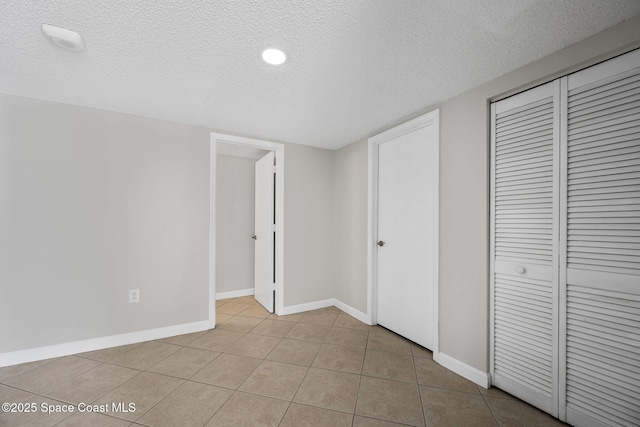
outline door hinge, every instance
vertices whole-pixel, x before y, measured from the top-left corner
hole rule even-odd
[[[272,283],[272,291],[275,291],[276,289],[276,283]]]
[[[273,165],[272,165],[271,169],[274,174],[276,173],[276,168],[275,164]]]
[[[276,224],[272,224],[271,227],[271,231],[274,232],[276,231]]]

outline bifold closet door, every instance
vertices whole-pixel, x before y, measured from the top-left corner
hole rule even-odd
[[[567,324],[561,336],[561,343],[566,341],[566,357],[561,356],[563,376],[567,382],[560,387],[566,391],[566,421],[574,425],[607,425],[640,426],[640,50],[563,78],[568,94],[561,104],[568,121],[562,133],[564,159],[562,178],[567,184],[563,186],[562,235],[566,240],[561,261],[562,289],[566,296],[566,308],[561,319],[561,325]]]
[[[558,209],[558,180],[559,128],[558,123],[559,83],[554,82],[492,104],[492,147],[491,274],[491,370],[492,384],[554,415],[558,414],[557,300],[558,278],[558,226],[556,220]]]
[[[569,423],[578,426],[640,426],[640,49],[611,60],[492,104],[492,165],[491,294],[491,371],[493,384]]]

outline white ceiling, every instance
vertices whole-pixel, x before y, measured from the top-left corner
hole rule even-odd
[[[373,134],[402,119],[578,41],[640,13],[640,0],[269,0],[1,0],[0,13],[0,92],[110,110],[206,127],[224,133],[335,149]],[[88,48],[80,53],[58,49],[40,33],[42,22],[73,29],[83,35]],[[278,46],[287,52],[289,59],[282,67],[268,66],[259,60],[262,48]]]

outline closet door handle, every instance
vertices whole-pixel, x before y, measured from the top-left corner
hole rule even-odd
[[[524,274],[526,271],[525,267],[521,266],[517,266],[519,267],[516,267],[516,272],[520,274]]]
[[[253,236],[251,237],[253,240],[257,240],[257,235],[253,234],[255,235],[251,235]]]

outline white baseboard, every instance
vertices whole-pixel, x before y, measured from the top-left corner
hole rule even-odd
[[[370,324],[370,320],[367,315],[352,307],[334,298],[324,300],[284,307],[282,315],[294,314],[328,307],[334,306],[365,324]]]
[[[371,325],[371,321],[370,317],[363,313],[337,299],[334,299],[334,305],[339,309],[360,321],[368,325]]]
[[[441,352],[434,352],[433,357],[436,362],[448,369],[484,388],[489,388],[490,384],[490,374],[477,369]]]
[[[116,335],[66,343],[35,348],[4,353],[0,353],[0,367],[1,367],[42,360],[113,347],[169,337],[179,335],[207,330],[211,328],[211,324],[209,320],[184,324]]]
[[[331,298],[333,299],[329,299],[318,301],[283,307],[283,311],[278,315],[286,315],[299,313],[333,306],[335,305],[335,299]]]
[[[254,295],[254,288],[249,288],[247,289],[243,289],[241,290],[224,292],[216,293],[216,300],[220,300],[239,297],[246,296]]]

